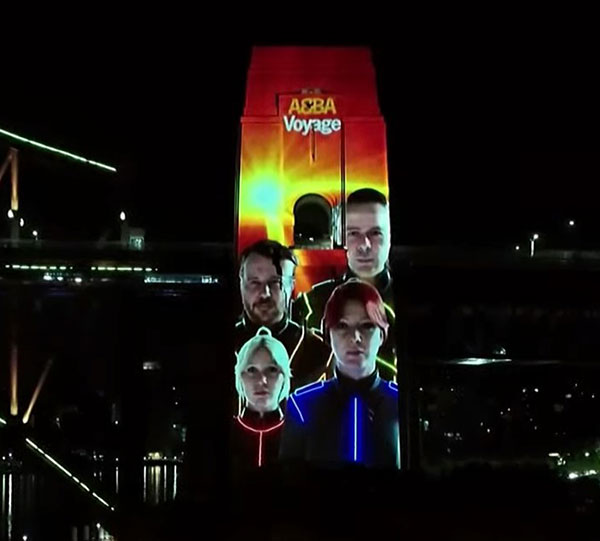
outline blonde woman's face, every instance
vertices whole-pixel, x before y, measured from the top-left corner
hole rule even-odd
[[[250,357],[241,375],[246,396],[248,400],[248,407],[252,410],[262,413],[274,411],[279,407],[279,399],[284,383],[284,376],[278,365],[274,362],[270,353],[267,349],[261,347],[254,351]]]

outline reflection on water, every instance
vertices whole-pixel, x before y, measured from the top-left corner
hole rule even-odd
[[[79,527],[75,526],[71,527],[70,536],[70,541],[116,541],[116,538],[108,532],[98,523],[94,525],[86,525]]]
[[[0,541],[23,541],[26,535],[27,541],[34,541],[47,539],[42,530],[40,517],[44,516],[45,521],[52,513],[52,509],[48,509],[50,505],[62,508],[62,514],[68,522],[61,531],[69,531],[68,541],[89,541],[114,539],[92,516],[67,502],[64,489],[43,474],[22,472],[10,473],[6,471],[0,474]],[[172,462],[147,464],[143,466],[143,500],[149,507],[173,501],[177,494],[179,467]],[[119,483],[119,467],[113,464],[94,468],[89,477],[102,492],[118,503]],[[85,492],[77,493],[82,501],[86,498]]]
[[[157,505],[175,500],[177,493],[178,469],[178,464],[166,464],[158,465],[144,465],[143,477],[144,481],[144,502],[149,505]]]
[[[10,541],[14,539],[23,540],[31,530],[26,527],[28,517],[32,517],[37,503],[41,503],[36,476],[32,474],[1,473],[0,509],[0,538]]]

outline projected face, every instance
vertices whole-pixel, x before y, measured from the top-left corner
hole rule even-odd
[[[248,403],[248,408],[260,413],[264,413],[276,410],[279,404],[279,398],[281,394],[284,383],[284,376],[280,368],[274,361],[269,351],[262,346],[253,352],[248,361],[241,374],[244,390]]]
[[[340,319],[330,330],[330,337],[332,349],[336,360],[336,367],[343,374],[353,379],[359,379],[369,376],[375,370],[377,353],[383,341],[383,334],[381,330],[369,317],[364,306],[360,301],[352,299],[345,303]]]
[[[281,261],[281,277],[277,272],[272,260],[258,254],[251,253],[245,261],[240,276],[240,288],[242,301],[245,313],[252,322],[258,325],[271,326],[282,320],[287,313],[294,284],[294,265],[291,261],[285,260]]]
[[[388,208],[378,203],[363,203],[348,205],[346,221],[346,238],[348,266],[358,277],[368,280],[383,271],[389,255],[390,247],[390,224]]]

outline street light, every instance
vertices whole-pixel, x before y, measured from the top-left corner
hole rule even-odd
[[[19,222],[20,226],[23,227],[24,227],[24,225],[25,223],[23,218],[21,218]]]
[[[7,215],[9,219],[13,219],[14,217],[14,213],[12,209],[9,209],[7,213]]]
[[[125,221],[126,219],[126,215],[124,211],[121,211],[119,216],[121,221]]]
[[[518,251],[520,250],[520,245],[515,245],[515,250]]]
[[[38,232],[37,230],[33,230],[32,234],[34,238],[35,236],[36,240],[38,236]]]
[[[535,253],[535,240],[536,242],[539,238],[539,234],[535,233],[534,233],[530,239],[530,256],[533,257]]]
[[[568,225],[571,227],[575,226],[575,221],[573,220],[569,220]]]

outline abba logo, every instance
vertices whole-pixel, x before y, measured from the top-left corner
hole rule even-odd
[[[331,96],[326,99],[315,97],[301,99],[293,98],[288,111],[288,115],[292,115],[294,113],[300,115],[310,115],[329,114],[336,115],[337,113],[334,100]]]
[[[305,136],[311,131],[322,133],[324,135],[328,135],[341,129],[341,120],[337,118],[299,118],[296,116],[331,115],[337,115],[335,103],[332,97],[324,98],[311,97],[301,99],[293,98],[288,109],[288,114],[283,117],[285,130],[288,132],[295,131],[300,133]]]

